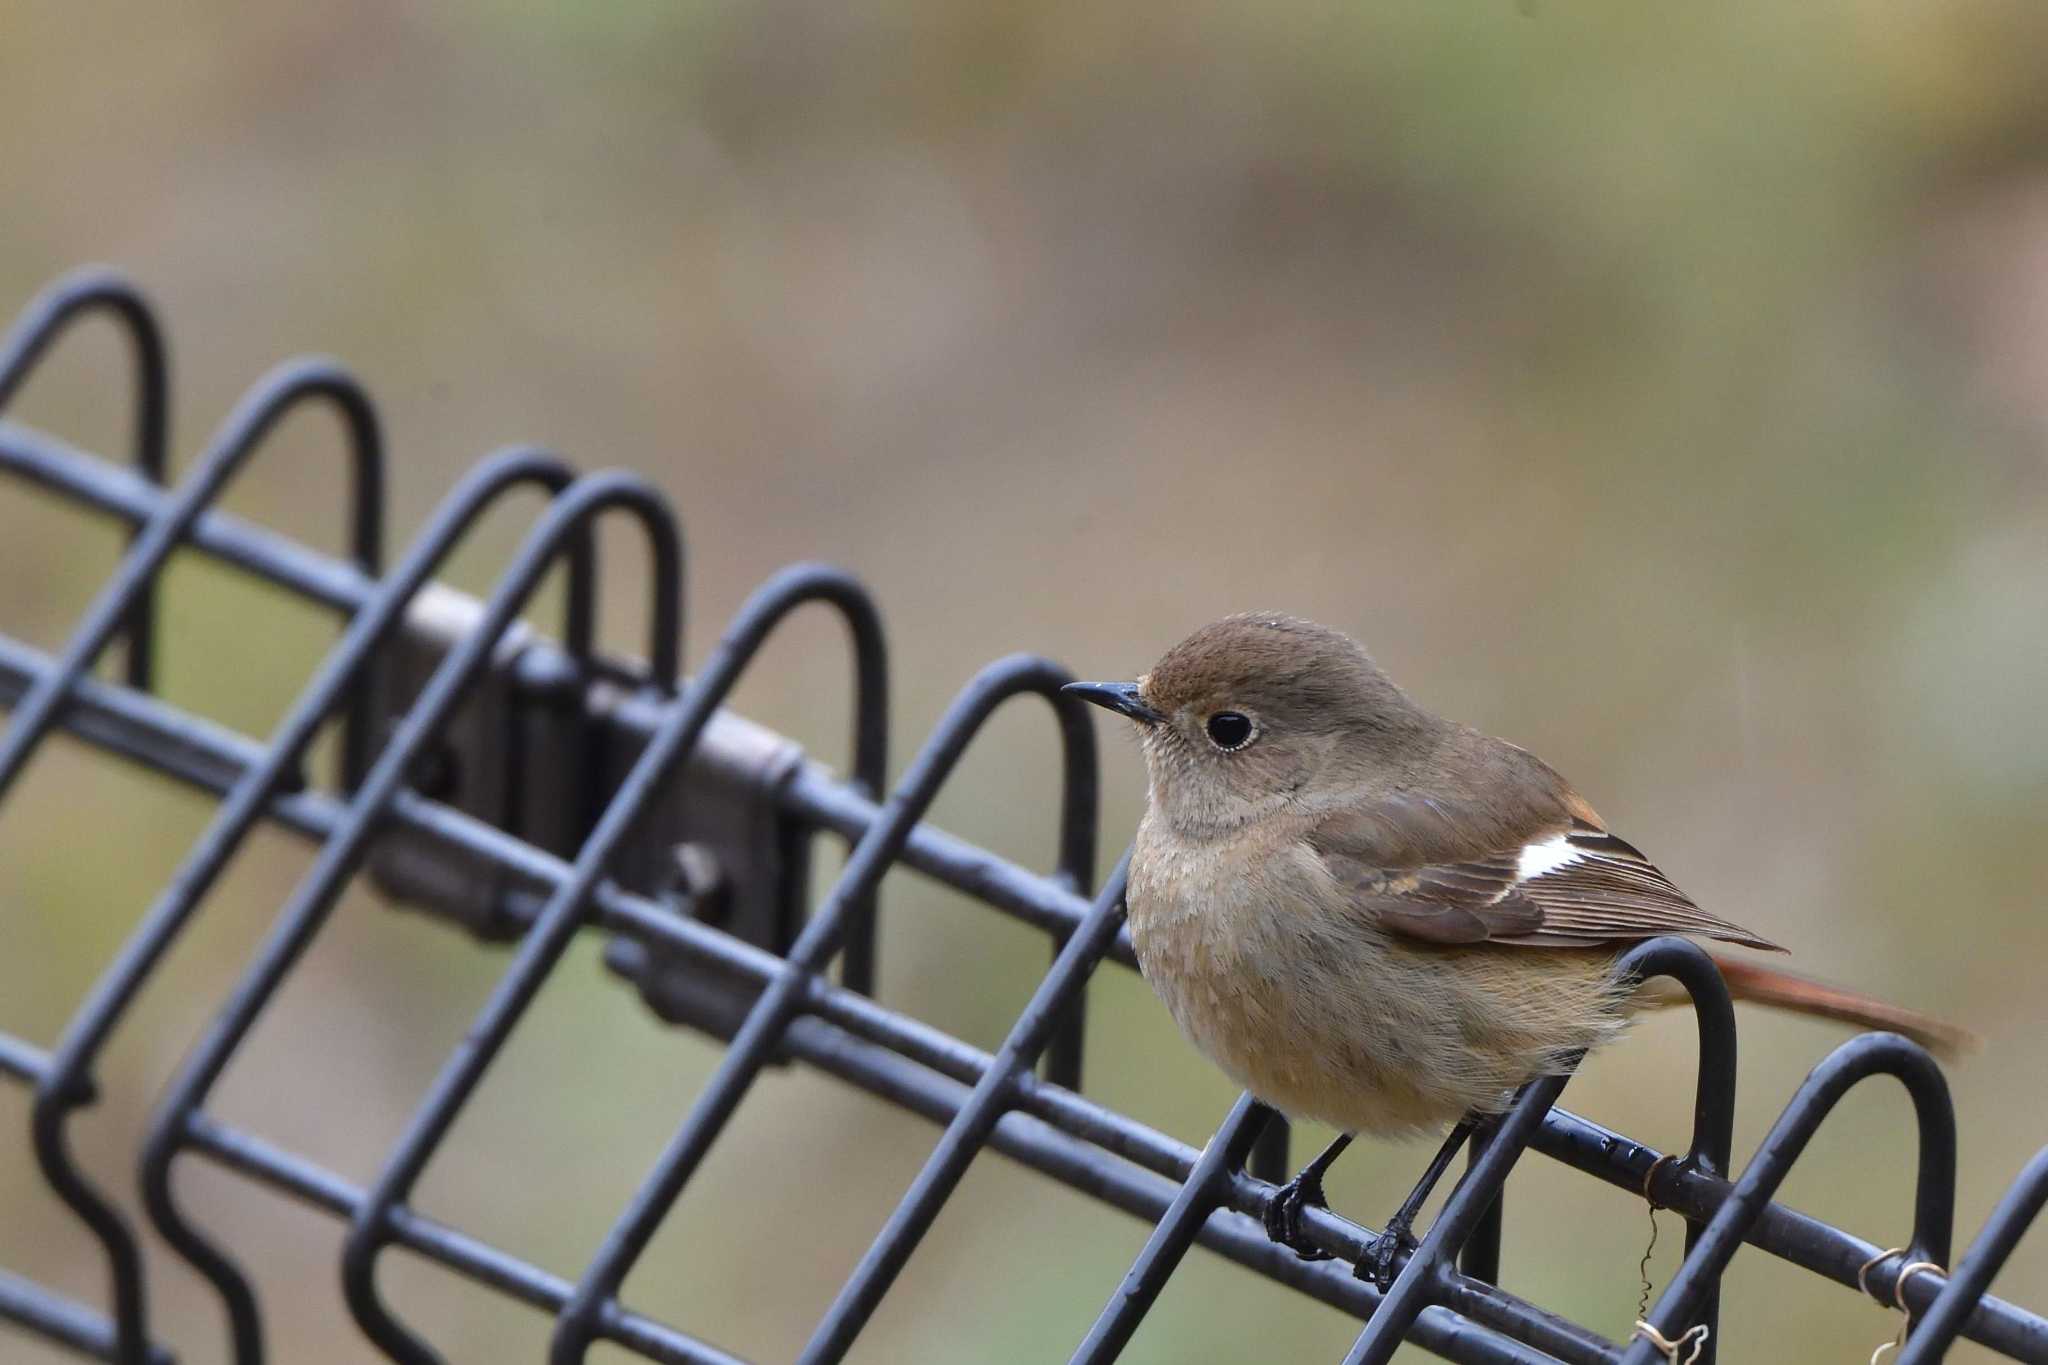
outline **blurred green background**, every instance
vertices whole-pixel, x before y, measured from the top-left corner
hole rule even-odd
[[[390,429],[396,542],[483,451],[526,438],[650,475],[673,495],[689,531],[693,656],[757,580],[796,557],[839,561],[872,583],[893,623],[899,765],[958,685],[999,653],[1040,649],[1087,675],[1127,676],[1211,616],[1275,606],[1348,628],[1429,703],[1545,754],[1704,903],[1791,945],[1805,969],[1953,1016],[1989,1041],[1953,1078],[1963,1137],[1958,1244],[2048,1130],[2040,851],[2048,841],[2048,598],[2048,10],[2022,0],[1673,6],[1284,0],[1266,5],[385,4],[8,7],[0,28],[0,313],[73,264],[104,259],[135,273],[172,325],[180,461],[273,360],[319,349],[360,369]],[[584,944],[562,968],[422,1188],[421,1206],[573,1276],[705,1077],[714,1049],[650,1021]],[[627,1287],[631,1303],[756,1359],[791,1355],[935,1138],[929,1126],[811,1076],[765,1080]],[[365,1180],[505,959],[356,891],[229,1075],[215,1110]],[[0,1024],[46,1042],[210,813],[210,803],[59,741],[0,811]],[[990,1157],[979,1162],[863,1342],[864,1361],[1064,1359],[1141,1243],[1145,1228]],[[309,858],[303,844],[267,835],[242,856],[108,1058],[106,1103],[78,1126],[91,1165],[123,1189],[146,1106]],[[188,558],[170,573],[162,669],[172,699],[257,734],[271,726],[331,637],[328,621]],[[904,875],[887,883],[884,999],[992,1047],[1044,965],[1039,937]],[[1645,1218],[1637,1201],[1533,1160],[1512,1182],[1507,1284],[1618,1337],[1633,1317]],[[251,1251],[281,1361],[364,1359],[337,1295],[335,1224],[190,1162],[179,1178],[208,1225]],[[1197,1252],[1130,1353],[1141,1361],[1335,1360],[1353,1326]],[[1090,1092],[1198,1143],[1231,1099],[1134,976],[1112,969],[1091,988]],[[1791,1178],[1786,1199],[1887,1246],[1907,1238],[1914,1136],[1902,1094],[1877,1084],[1855,1092]],[[56,648],[117,553],[111,530],[11,483],[0,487],[0,630]],[[1729,1276],[1724,1360],[1861,1359],[1896,1323],[1874,1305],[1750,1252]],[[942,825],[1037,865],[1049,858],[1055,781],[1042,714],[1002,715],[938,807]],[[1683,1145],[1693,1060],[1686,1022],[1660,1019],[1588,1067],[1567,1102],[1652,1144]],[[846,688],[837,629],[818,619],[789,631],[742,687],[742,708],[842,763]],[[331,423],[298,418],[229,498],[245,515],[335,548],[341,495]],[[457,1360],[538,1359],[546,1321],[396,1253],[384,1279]],[[0,1262],[98,1301],[101,1262],[13,1142],[0,1144]],[[106,450],[127,430],[118,343],[98,328],[72,342],[9,413]],[[1840,1030],[1757,1016],[1744,1027],[1739,1160]],[[223,1350],[214,1304],[160,1247],[151,1284],[165,1334],[196,1361]],[[1331,1182],[1338,1208],[1376,1224],[1426,1153],[1369,1144]],[[633,545],[607,542],[606,638],[634,649],[643,605]],[[1108,739],[1105,849],[1125,843],[1143,798],[1135,752]],[[2048,1304],[2048,1240],[2036,1235],[1997,1287]],[[507,515],[451,576],[482,590],[520,529]],[[7,1088],[0,1124],[25,1124],[26,1098]],[[6,1336],[8,1361],[58,1358]]]

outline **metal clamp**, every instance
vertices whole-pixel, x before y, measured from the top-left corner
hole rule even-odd
[[[779,956],[787,956],[802,925],[810,876],[811,828],[784,808],[781,794],[807,761],[798,744],[727,709],[716,710],[682,768],[680,780],[650,808],[613,868],[620,884],[655,895],[685,914]],[[604,947],[605,966],[636,984],[649,1007],[660,1017],[730,1040],[760,992],[760,983],[648,942],[618,936]],[[605,734],[613,743],[604,763],[606,791],[623,777],[652,728],[654,708],[646,694],[614,693]]]
[[[665,703],[628,670],[609,664],[586,666],[523,622],[506,632],[484,677],[463,701],[413,779],[417,791],[552,853],[572,858],[608,797],[644,746]],[[785,954],[800,924],[809,873],[810,827],[784,809],[780,797],[806,759],[797,743],[725,709],[715,713],[672,787],[646,813],[611,868],[611,880],[771,952]],[[536,889],[507,869],[426,829],[394,828],[379,837],[367,864],[382,893],[404,906],[455,921],[486,940],[515,938],[541,902]],[[420,591],[375,673],[370,724],[379,743],[395,726],[441,660],[480,621],[482,602],[436,583]],[[607,947],[606,965],[637,983],[650,1006],[664,1018],[727,1035],[755,991],[733,979],[622,938]]]

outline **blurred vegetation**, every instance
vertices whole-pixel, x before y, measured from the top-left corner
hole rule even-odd
[[[1275,605],[1351,629],[1426,700],[1549,756],[1702,901],[1793,945],[1804,968],[1952,1015],[1990,1041],[1953,1079],[1964,1138],[1958,1243],[2048,1131],[2039,851],[2047,843],[2048,319],[2048,11],[2022,0],[1654,6],[1601,3],[1158,5],[384,4],[10,7],[0,28],[0,311],[76,262],[112,260],[145,282],[174,328],[179,458],[185,460],[262,368],[301,347],[342,355],[378,393],[391,435],[396,538],[486,449],[526,438],[657,478],[687,521],[697,654],[755,581],[795,557],[838,560],[870,580],[893,619],[900,763],[956,687],[998,653],[1039,648],[1094,676],[1132,673],[1197,623],[1231,610]],[[649,1020],[584,945],[564,965],[425,1184],[422,1206],[573,1275],[690,1100],[716,1053]],[[765,1080],[628,1287],[632,1302],[745,1354],[787,1358],[931,1144],[930,1127],[811,1077]],[[217,1110],[365,1179],[504,961],[357,892],[344,906],[223,1087]],[[0,1019],[46,1041],[210,813],[199,798],[53,743],[0,814]],[[1070,1350],[1142,1240],[1142,1227],[989,1157],[978,1165],[864,1342],[863,1360],[1042,1360]],[[80,1127],[91,1164],[121,1187],[146,1105],[306,863],[305,847],[269,835],[242,856],[109,1058],[106,1105]],[[164,678],[174,700],[259,734],[274,721],[328,639],[325,624],[221,571],[181,560],[168,591]],[[1037,937],[903,875],[888,883],[884,998],[988,1046],[998,1040],[1045,960]],[[1505,1262],[1514,1289],[1619,1336],[1633,1314],[1641,1205],[1536,1162],[1515,1177]],[[361,1360],[335,1291],[335,1225],[196,1165],[180,1176],[212,1227],[253,1249],[281,1360]],[[1139,1338],[1133,1360],[1335,1359],[1352,1332],[1342,1318],[1197,1255]],[[1198,1143],[1231,1098],[1134,977],[1111,971],[1092,988],[1090,1091]],[[1914,1138],[1900,1094],[1854,1094],[1791,1180],[1788,1199],[1886,1246],[1904,1239]],[[0,490],[0,629],[54,648],[117,553],[113,534],[13,486]],[[1729,1279],[1726,1360],[1857,1358],[1896,1324],[1857,1297],[1748,1254]],[[940,804],[942,824],[1033,863],[1049,856],[1054,782],[1041,715],[1003,715]],[[1647,1141],[1682,1144],[1692,1057],[1683,1020],[1657,1021],[1587,1070],[1568,1102]],[[741,692],[745,709],[841,760],[840,641],[808,622],[777,643]],[[332,430],[309,416],[230,495],[239,512],[334,547],[341,500]],[[394,1256],[390,1290],[460,1360],[537,1358],[540,1317]],[[100,1261],[12,1143],[0,1156],[0,1260],[98,1300]],[[126,430],[110,336],[71,345],[12,413],[108,449]],[[1745,1025],[1740,1159],[1835,1031],[1760,1017]],[[195,1360],[219,1350],[217,1312],[173,1257],[154,1256],[163,1328]],[[1338,1168],[1336,1204],[1381,1219],[1424,1153],[1372,1147]],[[641,618],[633,545],[608,545],[607,632],[628,648]],[[1142,799],[1135,755],[1110,744],[1105,846],[1122,845]],[[2048,1244],[2035,1237],[1998,1289],[2048,1303]],[[453,577],[484,588],[519,529],[507,515]],[[57,1359],[8,1337],[9,1360]]]

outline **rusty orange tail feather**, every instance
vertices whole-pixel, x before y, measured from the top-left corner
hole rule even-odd
[[[1891,1030],[1911,1038],[1947,1061],[1981,1048],[1982,1040],[1972,1032],[1923,1013],[1882,1002],[1860,994],[1788,972],[1715,953],[1713,957],[1735,999],[1808,1015],[1822,1017],[1869,1029]]]

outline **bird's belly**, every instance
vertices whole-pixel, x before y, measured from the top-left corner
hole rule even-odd
[[[1130,902],[1133,943],[1146,976],[1188,1037],[1238,1083],[1284,1112],[1352,1131],[1391,1135],[1440,1128],[1471,1111],[1496,1112],[1523,1081],[1564,1067],[1575,1054],[1610,1040],[1623,1025],[1606,955],[1512,947],[1426,948],[1388,939],[1373,926],[1290,907],[1234,906],[1190,896],[1152,896],[1139,889]]]

